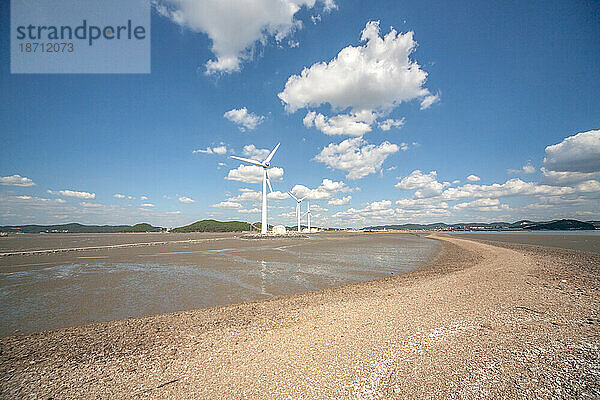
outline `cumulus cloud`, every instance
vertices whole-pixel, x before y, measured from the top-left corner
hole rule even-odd
[[[350,188],[342,181],[335,181],[325,178],[317,188],[312,189],[300,184],[294,186],[291,191],[293,193],[299,198],[305,198],[309,200],[322,200],[330,198],[337,193],[347,193],[359,189],[357,188]]]
[[[508,174],[532,174],[536,172],[536,168],[532,165],[529,163],[519,168],[521,169],[507,169]]]
[[[315,156],[315,160],[325,163],[329,168],[348,171],[347,178],[353,180],[362,178],[379,170],[387,157],[399,151],[399,146],[385,141],[378,146],[373,144],[369,144],[361,137],[347,139],[338,144],[332,143],[322,149],[320,153]]]
[[[436,196],[441,194],[445,185],[437,181],[437,171],[431,171],[427,174],[426,174],[419,170],[414,170],[411,174],[402,178],[394,187],[405,190],[415,190],[415,198],[426,198]]]
[[[21,175],[16,174],[15,175],[0,177],[0,185],[11,186],[18,186],[23,187],[34,186],[35,184],[30,178],[19,176]]]
[[[381,200],[368,203],[361,209],[349,208],[348,210],[335,213],[333,217],[356,223],[356,222],[377,221],[388,221],[395,216],[396,212],[392,207],[391,209],[392,202],[389,200]]]
[[[95,193],[84,192],[80,191],[64,190],[52,191],[54,190],[47,190],[47,193],[67,197],[73,197],[83,199],[93,199],[97,196],[96,195]]]
[[[338,198],[330,199],[328,202],[329,205],[336,206],[346,205],[349,204],[352,198],[351,194],[342,198]]]
[[[227,153],[227,148],[224,144],[219,146],[213,147],[206,147],[206,149],[201,149],[193,150],[192,153],[195,154],[199,153],[208,154],[215,154],[222,155]]]
[[[513,178],[502,184],[495,183],[491,185],[486,185],[466,184],[462,186],[454,188],[448,188],[442,193],[441,197],[446,200],[458,200],[464,198],[493,198],[522,195],[562,195],[574,193],[575,189],[571,187],[566,187],[545,185],[532,182],[525,182],[518,178]]]
[[[224,179],[243,182],[248,183],[261,183],[263,179],[263,168],[258,166],[252,165],[247,165],[242,164],[237,168],[233,169],[228,172],[228,176]],[[284,170],[278,167],[273,167],[268,169],[268,174],[271,181],[277,180],[281,180],[283,176]]]
[[[144,203],[139,206],[141,207],[155,207],[155,205],[151,203]]]
[[[440,101],[440,96],[439,91],[437,94],[433,95],[428,95],[421,101],[420,105],[420,109],[423,110],[428,108],[432,105]]]
[[[238,125],[240,130],[243,131],[246,129],[251,130],[255,129],[256,127],[264,121],[265,117],[257,115],[253,113],[249,113],[246,107],[242,107],[244,108],[230,110],[224,113],[224,117]]]
[[[600,130],[585,131],[566,138],[560,143],[546,147],[543,164],[546,169],[551,171],[591,173],[600,171]]]
[[[327,199],[331,197],[331,193],[326,191],[321,188],[311,189],[303,185],[297,184],[292,188],[291,192],[295,194],[299,198],[305,198],[309,200],[322,200]]]
[[[600,178],[600,172],[592,172],[586,173],[582,172],[554,171],[548,170],[544,167],[541,168],[543,178],[543,182],[552,185],[572,185],[584,181],[596,179]]]
[[[303,120],[303,124],[307,127],[312,127],[313,125],[322,132],[328,135],[337,135],[360,136],[371,131],[371,125],[377,116],[369,111],[365,112],[345,114],[341,114],[330,118],[322,114],[312,111],[307,113]]]
[[[217,58],[206,63],[206,74],[223,73],[229,73],[240,70],[242,62],[253,58],[253,49],[257,43],[266,45],[271,37],[279,43],[295,30],[302,27],[301,21],[295,19],[295,15],[303,7],[312,8],[316,5],[316,0],[239,0],[235,2],[216,0],[157,0],[156,5],[157,11],[177,24],[193,31],[206,33],[212,42],[212,52]],[[330,10],[336,7],[332,0],[323,0],[324,10]]]
[[[240,204],[232,201],[227,200],[216,204],[211,205],[211,207],[225,209],[240,209],[244,207]]]
[[[501,202],[497,199],[486,198],[482,198],[469,202],[465,202],[457,204],[452,208],[456,210],[473,209],[484,212],[495,211],[500,211],[509,209],[508,205],[499,203]]]
[[[178,201],[185,204],[190,204],[195,202],[196,201],[188,197],[182,196],[178,198]]]
[[[140,196],[140,200],[144,201],[149,199],[148,198],[147,196],[146,196]]]
[[[405,123],[405,118],[400,118],[402,119],[387,119],[384,121],[378,123],[378,127],[382,130],[384,131],[388,131],[393,127],[402,127]]]
[[[271,151],[272,150],[266,149],[261,149],[257,148],[254,144],[250,144],[243,147],[243,154],[247,157],[253,159],[262,161],[263,160],[267,158]]]
[[[238,213],[249,214],[259,214],[263,211],[259,208],[255,207],[256,208],[248,209],[238,209],[237,211]]]
[[[362,46],[349,46],[341,50],[335,58],[328,62],[321,62],[304,69],[300,75],[292,75],[287,81],[284,90],[277,95],[285,104],[286,109],[290,112],[306,107],[317,107],[328,102],[333,109],[342,110],[348,108],[355,112],[366,110],[389,110],[403,102],[425,97],[431,93],[424,87],[427,75],[417,62],[409,59],[417,44],[413,39],[413,32],[398,33],[393,29],[383,37],[379,36],[379,21],[371,21],[366,24],[361,36]]]
[[[118,194],[114,194],[113,197],[120,199],[125,199],[126,197],[125,195],[117,193]]]
[[[475,175],[472,174],[466,177],[466,179],[467,181],[472,182],[476,182],[480,180],[480,177],[479,177]]]

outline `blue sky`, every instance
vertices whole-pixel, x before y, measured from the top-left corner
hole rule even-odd
[[[164,226],[178,226],[206,218],[260,221],[257,172],[243,168],[229,155],[260,156],[280,142],[271,173],[275,193],[269,196],[269,223],[293,224],[295,203],[283,193],[289,190],[312,199],[314,223],[320,226],[364,226],[369,224],[571,218],[589,220],[600,219],[600,4],[575,1],[549,1],[542,4],[355,1],[269,0],[200,3],[188,0],[154,2],[151,16],[151,74],[10,74],[9,46],[0,47],[0,128],[0,224],[81,222],[106,224],[148,222]],[[1,4],[0,34],[4,43],[9,43],[9,5]]]

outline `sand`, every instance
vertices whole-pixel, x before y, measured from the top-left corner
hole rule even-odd
[[[592,253],[503,243],[499,246],[446,235],[435,235],[443,244],[442,252],[430,265],[400,276],[265,301],[90,325],[30,335],[0,338],[0,392],[3,398],[172,398],[176,399],[227,398],[600,398],[600,256]]]

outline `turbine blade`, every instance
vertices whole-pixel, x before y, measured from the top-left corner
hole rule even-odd
[[[301,199],[297,201],[300,202],[301,202],[309,196],[306,196]]]
[[[289,190],[287,193],[294,199],[297,201],[298,201],[297,197],[291,192]]]
[[[279,148],[280,144],[279,142],[269,155],[263,162],[265,164],[270,162],[278,148]]]
[[[234,156],[230,156],[230,158],[236,159],[242,161],[250,163],[258,166],[265,167],[264,164],[258,161],[246,158]]]

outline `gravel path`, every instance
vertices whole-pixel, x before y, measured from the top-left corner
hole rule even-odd
[[[600,256],[584,252],[505,244],[499,246],[443,235],[435,235],[445,247],[431,265],[401,276],[260,302],[83,326],[38,334],[0,338],[0,395],[4,398],[111,398],[175,399],[222,398],[354,398],[358,399],[417,398],[600,398]]]

